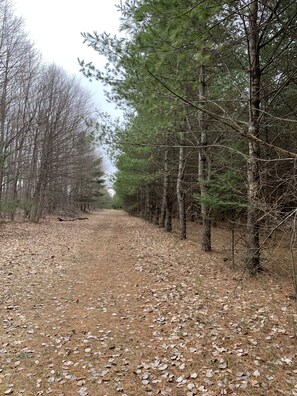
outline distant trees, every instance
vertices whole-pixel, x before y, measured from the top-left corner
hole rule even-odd
[[[295,210],[297,202],[295,168],[297,141],[295,135],[296,115],[296,29],[297,6],[293,0],[265,0],[207,1],[138,0],[125,2],[121,7],[123,29],[126,38],[84,33],[86,43],[108,58],[108,66],[105,71],[97,70],[94,65],[81,62],[82,70],[87,76],[100,79],[111,88],[110,97],[125,109],[127,116],[124,124],[107,137],[117,154],[118,173],[115,184],[118,196],[127,210],[156,222],[170,231],[172,215],[178,214],[181,239],[186,237],[186,220],[196,218],[203,223],[202,250],[211,250],[211,223],[216,218],[231,219],[233,225],[238,215],[246,219],[246,266],[252,274],[261,271],[261,230],[268,225],[277,226],[288,212]]]
[[[103,184],[101,161],[96,154],[91,138],[92,124],[94,113],[89,95],[74,78],[70,77],[61,69],[54,65],[44,65],[24,31],[22,20],[14,15],[10,3],[5,0],[0,0],[0,168],[0,215],[14,217],[18,210],[22,209],[30,220],[36,222],[45,214],[62,210],[74,210],[81,207],[83,199],[84,207],[94,205]]]

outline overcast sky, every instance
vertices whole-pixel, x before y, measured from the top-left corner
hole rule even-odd
[[[46,63],[54,63],[64,68],[67,72],[77,75],[83,85],[87,87],[92,93],[96,107],[108,112],[112,115],[117,116],[121,113],[116,111],[114,106],[105,101],[103,93],[103,88],[99,82],[94,81],[90,83],[79,71],[80,68],[77,59],[78,58],[93,62],[97,67],[102,68],[105,64],[104,58],[99,56],[96,52],[83,43],[83,38],[80,32],[90,32],[97,31],[99,34],[105,31],[109,33],[116,34],[118,30],[120,15],[115,6],[120,0],[13,0],[15,12],[18,16],[22,16],[25,22],[26,29],[35,46],[41,53],[43,58]],[[105,156],[104,165],[106,172],[112,174],[115,170]]]
[[[91,60],[99,67],[104,67],[105,61],[93,50],[83,43],[81,32],[91,32],[96,31],[100,33],[104,31],[114,34],[116,34],[118,30],[120,15],[115,6],[120,0],[13,0],[15,10],[16,14],[23,17],[25,24],[27,30],[36,47],[41,51],[44,61],[48,63],[53,62],[62,67],[71,74],[77,74],[92,92],[96,94],[95,98],[96,102],[103,110],[112,111],[114,107],[107,105],[103,98],[102,89],[99,83],[93,82],[89,84],[87,79],[83,77],[79,70],[79,66],[77,58],[83,59],[87,61]]]

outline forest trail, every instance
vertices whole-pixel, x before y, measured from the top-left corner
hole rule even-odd
[[[0,230],[0,304],[1,323],[0,338],[0,395],[36,396],[50,394],[56,396],[109,396],[122,395],[133,396],[156,395],[175,396],[210,395],[297,395],[296,303],[288,297],[287,285],[278,284],[266,274],[259,279],[247,279],[239,285],[236,273],[227,267],[219,253],[204,254],[193,241],[181,241],[153,225],[119,211],[105,210],[91,215],[86,221],[65,222],[49,219],[38,225],[27,223],[4,224]]]

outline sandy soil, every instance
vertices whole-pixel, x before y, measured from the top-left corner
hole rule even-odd
[[[104,396],[123,395],[133,396],[156,395],[178,396],[207,395],[297,395],[297,374],[296,303],[289,298],[289,285],[266,274],[239,282],[238,274],[227,266],[220,251],[204,255],[193,240],[183,241],[140,219],[131,217],[122,211],[106,211],[90,215],[86,221],[60,222],[52,217],[37,225],[26,223],[3,224],[0,228],[0,395]]]

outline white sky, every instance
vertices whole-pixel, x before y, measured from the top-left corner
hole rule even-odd
[[[60,66],[68,72],[77,76],[85,87],[93,94],[93,99],[97,108],[116,116],[121,114],[115,110],[114,105],[107,103],[104,98],[103,89],[102,85],[98,82],[94,81],[90,83],[79,71],[80,68],[78,63],[77,58],[87,61],[91,61],[99,68],[103,68],[106,61],[84,43],[80,32],[90,32],[97,31],[99,34],[105,31],[112,34],[116,34],[118,29],[120,15],[115,6],[120,0],[13,0],[15,12],[18,16],[22,16],[25,22],[26,30],[30,38],[41,53],[43,58],[46,63],[54,63]],[[112,173],[114,169],[105,157],[105,167],[108,173]]]
[[[99,103],[98,107],[108,111],[113,111],[113,106],[106,104],[103,98],[102,89],[101,85],[95,81],[89,84],[87,79],[83,77],[79,70],[78,58],[93,62],[98,67],[104,67],[105,60],[101,57],[92,49],[83,44],[83,38],[80,32],[90,32],[97,31],[99,34],[105,31],[116,35],[119,24],[119,13],[115,6],[119,1],[115,0],[14,0],[13,1],[16,14],[23,17],[29,36],[42,54],[44,61],[48,63],[53,62],[62,67],[68,72],[72,74],[76,74],[91,91],[95,93],[96,104]]]

